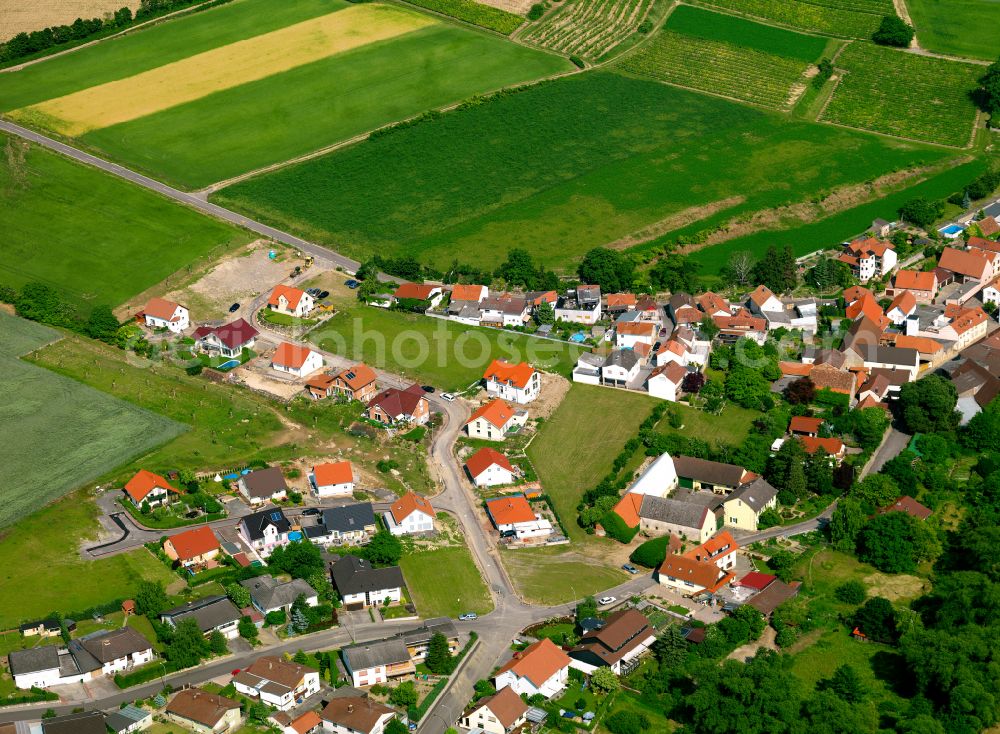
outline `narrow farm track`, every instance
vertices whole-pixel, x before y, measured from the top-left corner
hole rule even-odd
[[[61,142],[6,120],[0,120],[0,130],[42,146],[68,157],[80,163],[94,167],[212,216],[239,226],[274,240],[327,260],[351,274],[356,271],[360,263],[337,252],[328,247],[308,241],[217,205],[208,202],[194,194],[186,193],[117,164],[110,162]]]

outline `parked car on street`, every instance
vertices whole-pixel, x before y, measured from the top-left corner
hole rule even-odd
[[[441,397],[445,400],[450,402],[455,400],[456,396],[452,393],[449,393],[445,392],[447,393],[442,393]]]
[[[475,620],[479,617],[476,613],[472,612],[468,612],[460,615],[458,620],[465,621],[470,621]]]
[[[633,575],[638,573],[638,569],[634,566],[630,564],[626,563],[627,564],[623,564],[622,569]]]
[[[616,601],[616,597],[612,596],[605,596],[598,599],[598,603],[603,606],[612,604]]]
[[[238,303],[233,303],[229,308],[229,313],[234,313],[240,309],[240,304]]]

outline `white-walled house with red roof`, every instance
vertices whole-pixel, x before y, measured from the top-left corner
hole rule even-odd
[[[273,289],[268,299],[268,308],[273,311],[300,318],[307,316],[314,306],[313,297],[308,293],[298,288],[278,283]]]
[[[515,480],[514,468],[510,461],[501,453],[490,447],[483,447],[468,458],[465,465],[469,475],[474,483],[478,487],[499,486],[512,484]]]
[[[497,358],[489,366],[484,374],[484,380],[489,396],[521,404],[526,404],[537,398],[540,392],[541,383],[539,373],[526,362],[514,364]]]
[[[288,342],[281,342],[275,352],[271,361],[272,369],[299,377],[304,377],[323,368],[323,356],[307,347],[292,344]]]
[[[434,530],[435,512],[429,501],[425,498],[411,491],[403,495],[390,505],[389,510],[382,515],[389,533],[397,536],[402,535],[430,532]]]
[[[152,328],[164,328],[174,333],[182,333],[190,324],[190,317],[188,309],[181,304],[158,297],[149,299],[142,312],[143,321],[146,326]]]
[[[309,483],[318,498],[339,497],[352,497],[354,490],[354,478],[352,466],[349,461],[330,462],[314,466],[308,477]]]
[[[209,353],[217,351],[223,356],[237,358],[241,356],[243,349],[253,349],[259,331],[244,319],[241,318],[227,324],[217,327],[202,326],[197,328],[192,335],[201,349]]]
[[[124,491],[135,507],[141,507],[144,503],[151,507],[156,507],[170,502],[170,493],[180,494],[179,490],[175,488],[163,477],[147,470],[141,469],[124,485]]]
[[[494,684],[498,691],[510,686],[516,694],[531,696],[539,693],[547,698],[552,698],[566,687],[571,660],[567,654],[549,639],[545,638],[531,645],[522,652],[515,654],[514,658],[500,668],[494,677]]]

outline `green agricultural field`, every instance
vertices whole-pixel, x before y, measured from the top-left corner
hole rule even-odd
[[[195,45],[185,57],[172,52],[179,36],[201,36],[205,26],[214,27],[229,9],[238,15],[257,0],[242,0],[190,18],[158,27],[145,49],[165,47],[170,64],[156,65],[130,46],[100,44],[72,54],[82,68],[95,68],[95,80],[89,84],[70,71],[71,84],[61,80],[65,65],[47,62],[30,68],[30,90],[20,79],[21,72],[2,75],[0,90],[4,110],[16,120],[78,139],[91,149],[178,185],[196,188],[308,153],[393,121],[479,93],[571,69],[568,61],[398,5],[300,2],[291,4],[282,24],[282,3],[271,3],[264,15],[271,21],[255,34],[252,28],[222,34],[223,43]],[[122,77],[119,70],[127,67],[136,54],[138,72]]]
[[[868,39],[878,27],[883,16],[895,14],[892,0],[703,0],[706,4],[760,18],[765,20],[800,29],[819,32],[835,36]]]
[[[405,0],[415,5],[440,13],[451,16],[463,21],[489,29],[505,35],[509,35],[524,23],[524,17],[472,0]]]
[[[986,169],[986,163],[978,159],[936,174],[925,180],[871,202],[859,205],[812,223],[803,224],[799,223],[784,229],[770,229],[741,237],[695,251],[688,256],[700,264],[702,274],[712,276],[720,274],[733,252],[746,251],[760,255],[770,246],[790,246],[797,257],[817,250],[832,247],[860,233],[876,218],[895,219],[899,207],[912,198],[922,197],[932,200],[940,200],[960,191]]]
[[[0,414],[9,428],[4,439],[5,460],[0,463],[0,487],[4,488],[4,501],[0,509],[0,528],[17,522],[67,493],[101,476],[118,466],[151,450],[184,432],[182,425],[21,360],[19,356],[61,337],[60,333],[46,327],[0,312],[0,369],[4,376],[0,383]]]
[[[727,217],[806,200],[840,185],[861,182],[918,162],[931,163],[947,155],[944,151],[810,123],[653,82],[595,70],[538,85],[426,121],[301,164],[244,181],[215,194],[213,200],[364,258],[375,250],[386,255],[408,254],[445,267],[456,258],[485,267],[500,263],[510,248],[524,247],[546,266],[567,269],[591,247],[613,243],[621,247],[646,240],[630,235],[651,228],[661,235],[722,209]]]
[[[418,613],[423,617],[446,616],[455,618],[468,610],[483,615],[494,609],[489,593],[469,551],[464,545],[407,553],[401,558],[400,565]],[[441,578],[447,578],[447,583],[441,583]]]
[[[319,329],[309,334],[309,339],[325,350],[450,391],[461,391],[480,378],[492,359],[499,357],[514,361],[525,360],[543,369],[569,376],[583,348],[565,343],[487,328],[462,326],[453,322],[410,313],[390,311],[359,304],[342,310]]]
[[[994,61],[1000,54],[1000,21],[1000,4],[994,0],[905,0],[908,10],[917,32],[917,41],[922,48],[945,54]]]
[[[28,517],[19,518],[17,525],[0,533],[0,588],[23,592],[0,594],[0,628],[7,629],[29,619],[42,617],[54,611],[69,615],[97,605],[133,596],[140,580],[161,581],[166,586],[183,584],[168,568],[144,548],[98,560],[88,561],[80,558],[79,547],[82,540],[96,537],[98,532],[97,509],[92,501],[77,494],[63,499],[57,503]]]
[[[528,452],[545,492],[550,498],[572,541],[577,542],[596,538],[587,535],[576,523],[577,506],[584,492],[597,484],[610,470],[613,461],[629,439],[637,435],[639,426],[649,414],[657,400],[641,393],[627,392],[575,383],[550,419],[546,421],[529,447]]]
[[[211,252],[245,244],[250,238],[241,231],[122,180],[33,145],[0,135],[0,144],[7,146],[0,158],[0,229],[5,233],[0,249],[0,284],[19,287],[36,280],[59,288],[65,298],[86,310],[100,303],[116,306]]]
[[[575,55],[588,59],[600,59],[625,41],[653,11],[655,0],[566,0],[519,36],[520,40],[568,55]]]
[[[648,43],[622,61],[619,67],[628,72],[777,109],[789,109],[805,88],[805,72],[810,64],[817,61],[828,44],[827,40],[689,6],[680,6],[670,16],[663,29]]]
[[[822,116],[822,120],[912,139],[952,146],[968,146],[977,112],[970,95],[984,69],[979,66],[917,55],[864,43],[851,43],[838,58],[835,66],[846,71]]]

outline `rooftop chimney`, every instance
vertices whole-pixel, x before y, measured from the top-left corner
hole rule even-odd
[[[351,703],[350,705],[349,703],[347,709],[348,713],[353,713],[354,707],[355,706]]]

